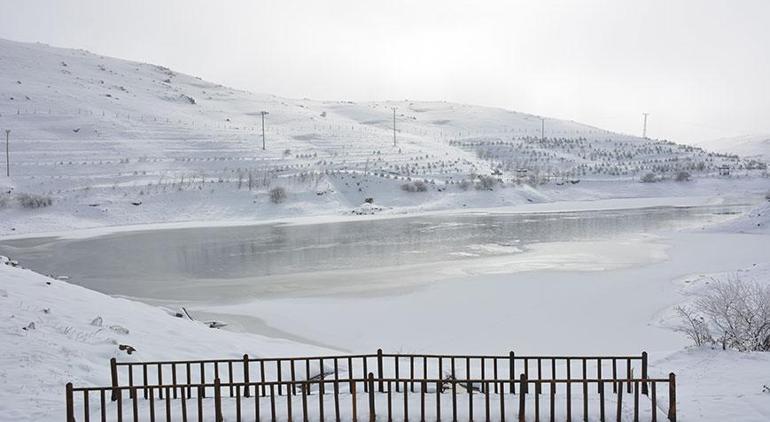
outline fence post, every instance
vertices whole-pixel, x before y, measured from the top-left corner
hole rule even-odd
[[[111,398],[112,401],[116,401],[118,398],[118,389],[117,391],[118,383],[118,374],[116,358],[110,358],[111,378],[112,389]]]
[[[381,348],[377,350],[377,364],[378,370],[379,388],[379,392],[382,393],[384,392],[383,371],[383,352]]]
[[[514,379],[515,381],[514,368],[514,352],[510,350],[509,355],[509,374],[510,384],[509,389],[511,394],[515,394],[515,384]]]
[[[676,382],[674,373],[669,373],[669,400],[668,419],[672,422],[676,422],[677,418],[676,413]]]
[[[646,351],[642,351],[642,389],[641,391],[643,395],[648,395],[648,385],[646,380],[648,379],[648,355]]]
[[[369,386],[368,390],[369,410],[369,422],[375,422],[376,418],[375,407],[374,375],[370,372],[368,375],[368,380]]]
[[[71,382],[66,384],[66,422],[75,422],[74,409],[73,386]]]
[[[220,385],[220,380],[217,376],[214,383],[214,393],[215,415],[215,422],[223,422]]]
[[[244,396],[248,398],[250,395],[250,386],[248,385],[250,381],[249,378],[249,358],[248,354],[243,354],[243,376],[245,385],[244,386]]]
[[[523,372],[520,376],[519,406],[519,415],[518,413],[519,422],[526,422],[526,414],[525,409],[526,403],[527,381],[527,377]]]

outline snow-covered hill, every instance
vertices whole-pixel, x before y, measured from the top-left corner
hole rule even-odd
[[[696,177],[716,177],[718,167],[726,165],[743,175],[762,173],[761,164],[727,155],[709,153],[699,148],[617,134],[583,124],[492,108],[433,101],[389,101],[361,103],[284,98],[242,91],[212,83],[159,66],[99,56],[85,51],[0,40],[0,127],[11,129],[11,179],[0,179],[5,194],[0,195],[0,233],[164,221],[266,218],[348,211],[378,212],[378,207],[357,208],[369,198],[384,209],[402,210],[503,205],[578,197],[619,184],[637,183],[641,175],[652,171],[665,180],[684,170]],[[46,210],[36,212],[34,222],[22,207],[22,192],[43,196],[36,203],[54,203]],[[289,191],[285,204],[271,206],[267,192],[277,186]],[[550,196],[547,188],[565,190],[581,181],[581,190]],[[266,111],[266,149],[262,150],[261,111]],[[396,121],[396,145],[393,139],[393,107]]]
[[[734,153],[747,157],[756,157],[767,162],[770,158],[770,134],[760,134],[758,135],[746,135],[742,136],[716,139],[700,142],[699,145],[714,151]]]

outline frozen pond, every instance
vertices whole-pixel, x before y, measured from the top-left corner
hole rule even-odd
[[[525,254],[531,244],[622,239],[645,233],[682,228],[723,220],[745,209],[742,205],[695,207],[663,207],[618,210],[522,214],[452,214],[301,225],[269,224],[238,227],[194,228],[127,232],[83,239],[33,238],[0,242],[0,254],[20,258],[24,266],[43,273],[69,276],[71,282],[105,293],[165,301],[182,300],[245,299],[243,295],[262,297],[275,293],[277,285],[283,285],[281,294],[287,296],[312,288],[318,273],[335,274],[352,270],[373,270],[414,265],[461,262],[474,259]]]

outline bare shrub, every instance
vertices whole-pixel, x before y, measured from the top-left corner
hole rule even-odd
[[[498,180],[491,176],[479,176],[478,180],[475,185],[476,190],[493,190],[498,182]]]
[[[274,187],[269,192],[270,201],[275,204],[281,203],[285,201],[287,197],[287,193],[283,187]]]
[[[710,344],[714,342],[713,338],[711,335],[708,325],[703,317],[695,314],[695,311],[683,306],[677,306],[676,311],[683,323],[680,327],[677,328],[677,331],[684,333],[687,337],[691,339],[694,345],[701,346],[705,344]]]
[[[723,282],[715,280],[710,284],[702,296],[695,301],[691,308],[677,309],[684,323],[680,330],[689,336],[696,345],[708,343],[718,344],[724,349],[730,348],[742,351],[770,351],[770,287],[754,282],[747,282],[736,277]]]
[[[653,183],[658,181],[658,178],[655,173],[649,172],[651,173],[647,173],[641,178],[641,182],[646,183]]]
[[[681,171],[676,174],[675,179],[678,182],[683,182],[690,181],[691,177],[690,173],[689,173],[685,171]]]
[[[46,207],[52,205],[53,199],[47,196],[32,194],[22,193],[17,195],[16,199],[23,208],[33,209]]]
[[[467,191],[470,188],[471,184],[468,180],[464,179],[459,183],[460,190],[461,188],[463,191]]]
[[[401,185],[401,189],[407,192],[424,192],[428,190],[427,184],[422,181],[414,181],[412,182],[408,182]]]

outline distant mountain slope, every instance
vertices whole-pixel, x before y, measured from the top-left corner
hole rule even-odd
[[[17,202],[14,191],[48,196],[73,227],[93,226],[96,220],[105,224],[207,218],[250,218],[254,213],[274,217],[357,207],[367,199],[389,207],[420,209],[430,200],[436,209],[466,206],[469,191],[494,191],[494,196],[477,195],[476,207],[547,200],[537,187],[551,183],[563,190],[580,182],[597,181],[637,182],[644,173],[654,172],[657,179],[671,179],[682,170],[696,177],[716,177],[721,166],[743,171],[742,175],[759,167],[759,163],[690,146],[614,133],[583,124],[500,109],[435,101],[385,101],[361,102],[291,99],[243,91],[212,83],[159,66],[105,57],[84,51],[0,40],[0,128],[11,128],[11,179],[0,178],[0,213],[0,228],[16,229],[5,208]],[[289,204],[275,207],[268,202],[267,191],[278,185],[290,191]],[[260,111],[267,111],[264,150]],[[51,215],[50,225],[61,225],[62,215]],[[18,213],[14,221],[27,223],[26,214]],[[396,124],[395,146],[393,136],[394,107]]]
[[[0,112],[5,120],[13,115],[11,122],[19,131],[18,137],[29,138],[105,139],[124,138],[167,139],[221,136],[244,136],[253,132],[259,121],[259,111],[268,110],[271,130],[280,133],[276,127],[285,127],[285,135],[308,136],[322,123],[362,125],[368,128],[390,129],[392,122],[391,107],[395,106],[405,132],[435,136],[451,136],[488,133],[492,129],[520,134],[540,135],[541,121],[535,116],[498,109],[437,102],[385,102],[356,104],[348,102],[329,102],[287,99],[268,95],[258,95],[212,83],[159,66],[100,56],[81,50],[62,49],[43,45],[0,40]],[[546,135],[603,135],[608,132],[578,123],[548,119]]]
[[[699,145],[712,150],[720,152],[739,154],[739,155],[749,157],[758,157],[770,162],[770,134],[760,134],[758,135],[746,135],[734,137],[722,138],[707,141],[699,142]]]

